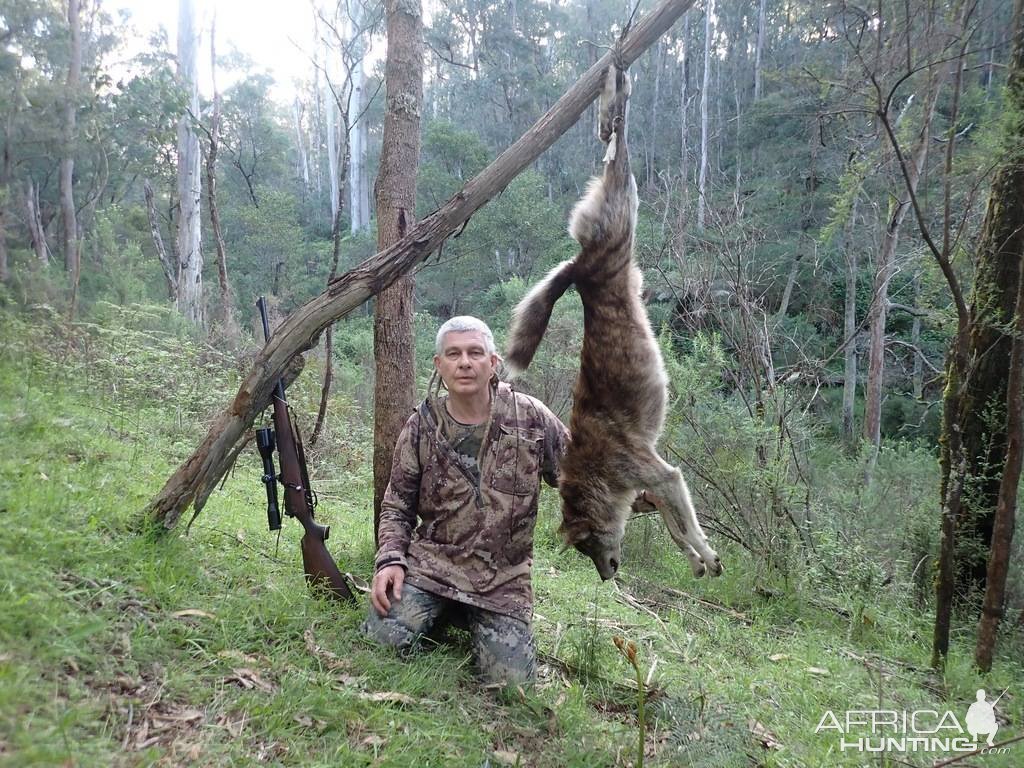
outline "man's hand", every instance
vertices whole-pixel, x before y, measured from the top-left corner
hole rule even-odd
[[[388,591],[390,587],[395,602],[401,600],[401,593],[405,575],[405,568],[400,565],[389,565],[377,571],[374,575],[370,591],[371,604],[380,616],[385,617],[390,610],[391,602],[388,597]]]

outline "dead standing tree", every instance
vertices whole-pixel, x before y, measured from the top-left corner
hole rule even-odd
[[[144,512],[149,520],[168,529],[173,528],[190,505],[199,513],[243,446],[245,434],[258,413],[260,405],[267,402],[271,388],[295,355],[313,346],[324,329],[391,284],[429,257],[450,235],[532,163],[577,121],[601,91],[604,71],[611,66],[616,55],[610,51],[597,61],[524,135],[434,213],[424,218],[394,245],[378,253],[330,284],[325,291],[296,310],[280,325],[259,355],[229,406],[216,417],[205,439],[171,476]],[[666,0],[635,25],[622,41],[617,51],[621,65],[628,66],[658,39],[692,5],[694,0]]]

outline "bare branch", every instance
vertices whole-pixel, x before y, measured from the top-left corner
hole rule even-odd
[[[447,57],[440,51],[428,40],[424,40],[425,45],[442,61],[449,64],[474,71],[478,71],[478,67],[474,64],[469,64],[454,60],[454,53],[449,46],[447,47],[448,55]]]
[[[907,342],[889,337],[886,341],[886,345],[892,345],[899,346],[910,349],[914,353],[919,356],[923,363],[935,374],[942,374],[942,372],[930,362],[921,349],[917,346]]]

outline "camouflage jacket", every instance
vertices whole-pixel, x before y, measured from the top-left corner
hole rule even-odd
[[[382,502],[376,569],[396,563],[406,567],[406,582],[431,593],[530,622],[532,613],[531,567],[540,478],[556,487],[559,461],[568,442],[568,429],[539,401],[499,382],[492,390],[492,412],[481,449],[479,484],[474,483],[444,436],[428,399],[408,419],[396,445],[391,477]]]

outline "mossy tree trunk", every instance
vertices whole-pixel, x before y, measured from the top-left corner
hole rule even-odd
[[[1021,0],[1017,0],[1014,18],[1014,46],[1009,68],[1006,113],[1014,115],[1007,137],[1007,153],[994,177],[977,249],[975,279],[971,303],[971,324],[964,395],[959,404],[964,470],[964,498],[958,526],[956,558],[957,595],[981,597],[986,588],[986,571],[1007,446],[1007,383],[1010,373],[1013,322],[1024,243],[1024,169],[1021,146],[1024,141],[1024,33],[1021,21]]]
[[[1001,526],[999,540],[993,538],[1004,472],[1013,470],[1012,457],[1007,459],[1007,383],[1017,362],[1012,363],[1013,325],[1024,256],[1024,169],[1022,147],[1024,140],[1024,31],[1021,0],[1016,0],[1013,26],[1013,50],[1009,68],[1006,113],[1013,116],[1006,140],[1007,151],[994,177],[975,258],[975,280],[969,312],[961,320],[947,360],[943,426],[940,448],[942,515],[940,547],[936,587],[937,603],[932,665],[940,668],[948,651],[953,604],[957,599],[986,592],[990,562],[1008,548],[1013,526]],[[986,594],[986,603],[1003,600],[1000,595]]]
[[[964,565],[973,584],[984,587],[984,598],[978,632],[975,660],[981,670],[987,672],[991,668],[997,630],[1004,609],[1005,591],[1017,504],[1017,496],[1022,464],[1022,388],[1024,381],[1024,249],[1024,85],[1024,2],[1018,0],[1015,6],[1012,49],[1007,90],[1008,112],[1013,120],[1008,137],[1009,153],[995,177],[983,229],[979,255],[985,260],[986,272],[1000,282],[990,286],[986,297],[993,306],[986,325],[979,330],[978,337],[990,336],[992,346],[972,349],[986,362],[979,366],[982,378],[992,368],[1006,368],[1007,374],[1002,383],[1006,419],[1000,422],[1001,432],[992,436],[1000,440],[1000,454],[992,454],[993,445],[982,446],[1003,470],[997,486],[994,507],[984,507],[984,515],[975,515],[966,534],[988,541],[988,559],[965,559]],[[1008,301],[1014,303],[1010,313],[1006,312]],[[1008,359],[1002,352],[1009,347]],[[1006,295],[1012,287],[1014,296]],[[995,399],[998,391],[988,395]],[[978,576],[979,564],[984,571]]]

